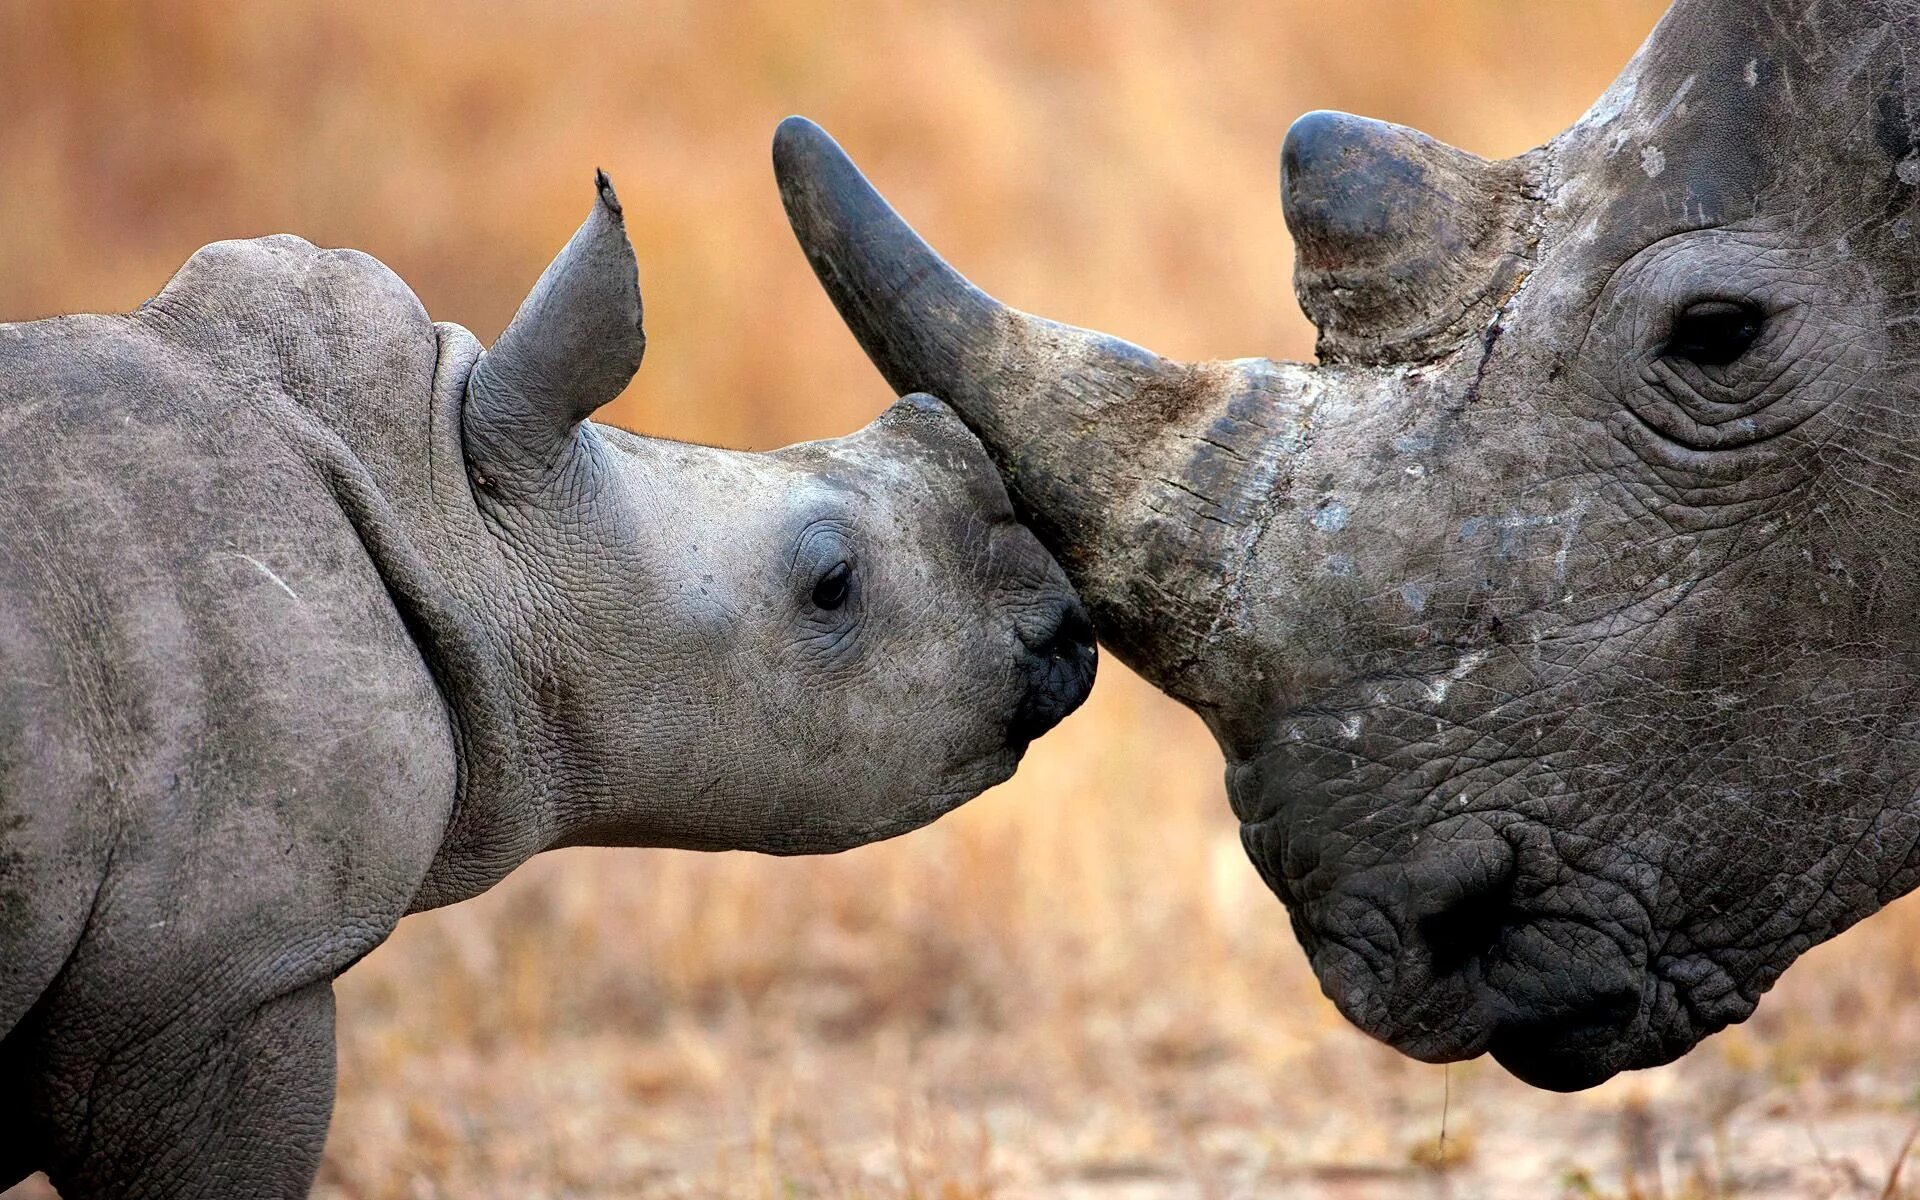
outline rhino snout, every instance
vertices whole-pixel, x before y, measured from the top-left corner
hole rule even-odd
[[[1020,748],[1048,732],[1082,703],[1091,691],[1096,672],[1097,658],[1094,627],[1082,603],[1069,594],[1045,606],[1043,617],[1018,630],[1021,647],[1020,670],[1025,687],[1008,730],[1009,743]]]
[[[1322,894],[1301,900],[1308,945],[1327,994],[1352,1022],[1412,1057],[1434,1062],[1457,1061],[1490,1052],[1507,1070],[1533,1085],[1565,1092],[1592,1086],[1626,1066],[1643,1039],[1644,955],[1634,948],[1642,941],[1607,915],[1623,906],[1607,900],[1608,888],[1592,880],[1570,887],[1563,868],[1530,846],[1536,839],[1518,826],[1500,828],[1469,814],[1420,829],[1405,855],[1349,872],[1338,856],[1320,864]]]

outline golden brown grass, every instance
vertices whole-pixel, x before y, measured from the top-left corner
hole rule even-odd
[[[330,1200],[471,1196],[1022,1197],[1777,1197],[1920,1196],[1920,1177],[1893,1175],[1920,1112],[1920,905],[1903,903],[1798,965],[1755,1019],[1678,1064],[1569,1098],[1533,1093],[1481,1063],[1440,1069],[1404,1061],[1344,1026],[1320,997],[1279,909],[1243,859],[1221,792],[1219,757],[1197,722],[1109,663],[1094,701],[1034,751],[1018,779],[919,835],[824,861],[579,850],[546,857],[476,902],[412,920],[341,984],[341,1097],[319,1193]],[[644,431],[758,447],[853,429],[888,399],[813,283],[783,224],[765,156],[773,124],[795,110],[824,121],[948,255],[1010,301],[1193,357],[1310,353],[1274,188],[1277,144],[1294,115],[1327,105],[1408,121],[1483,153],[1512,153],[1559,129],[1595,97],[1657,16],[1658,0],[1583,5],[1501,0],[939,2],[786,0],[276,3],[0,1],[0,317],[132,306],[203,241],[282,230],[374,251],[412,283],[434,312],[491,336],[587,207],[593,166],[614,172],[644,264],[653,351],[615,417]]]

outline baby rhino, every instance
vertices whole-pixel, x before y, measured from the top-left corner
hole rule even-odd
[[[603,175],[594,209],[490,351],[459,326],[432,323],[409,288],[371,257],[282,237],[207,246],[138,312],[0,325],[0,1057],[0,1187],[43,1168],[66,1196],[289,1196],[310,1186],[333,1098],[332,980],[383,940],[403,915],[476,895],[540,850],[581,843],[810,853],[840,850],[916,828],[1011,775],[1026,745],[1083,700],[1095,670],[1090,625],[1060,569],[1012,513],[1000,480],[973,435],[937,400],[909,396],[855,435],[756,455],[649,439],[585,420],[625,386],[642,358],[641,297],[619,200]]]

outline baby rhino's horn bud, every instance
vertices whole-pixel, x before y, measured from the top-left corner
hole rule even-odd
[[[1426,357],[1483,323],[1517,276],[1522,243],[1524,168],[1519,162],[1492,162],[1446,145],[1412,129],[1340,113],[1318,112],[1299,118],[1288,134],[1282,154],[1282,190],[1286,218],[1297,244],[1295,288],[1302,307],[1320,330],[1320,354],[1327,360],[1365,362]]]

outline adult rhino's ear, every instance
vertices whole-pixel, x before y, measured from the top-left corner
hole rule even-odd
[[[645,347],[637,264],[625,230],[622,208],[607,174],[596,172],[597,197],[592,213],[543,273],[500,338],[482,357],[469,378],[463,422],[467,457],[478,481],[487,486],[514,483],[533,487],[549,476],[562,460],[580,422],[622,392],[642,360]]]

